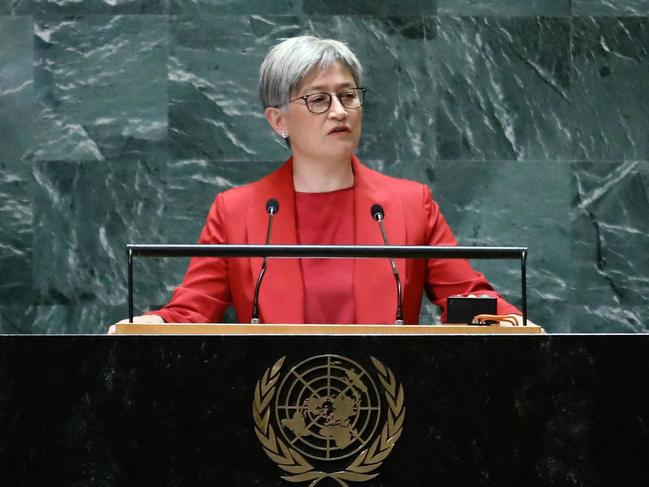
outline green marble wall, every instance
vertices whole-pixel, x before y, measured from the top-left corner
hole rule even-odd
[[[530,317],[552,332],[640,332],[649,326],[649,0],[537,0],[526,2],[507,0],[263,0],[88,0],[0,0],[0,333],[99,333],[126,314],[126,267],[124,246],[126,242],[190,243],[196,240],[209,205],[218,191],[259,178],[287,158],[287,151],[266,127],[255,93],[257,70],[266,50],[280,38],[310,32],[347,41],[365,64],[369,92],[359,156],[369,164],[387,173],[428,183],[461,242],[470,245],[528,245]],[[137,260],[136,265],[137,308],[161,305],[181,278],[186,260]],[[517,264],[479,262],[475,264],[512,300],[519,300]],[[423,320],[433,320],[437,312],[429,306],[422,310]]]

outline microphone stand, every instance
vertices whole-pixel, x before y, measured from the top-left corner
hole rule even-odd
[[[260,288],[262,281],[267,269],[267,256],[264,256],[261,270],[256,283],[254,293],[252,312],[251,324],[260,324],[258,302]],[[266,245],[270,244],[270,239],[272,228],[273,216],[278,212],[279,204],[276,199],[270,199],[266,204],[266,209],[269,215],[266,239]]]
[[[395,325],[402,325],[404,324],[402,312],[402,288],[400,279],[394,259],[390,257],[390,262],[394,278],[395,278],[397,289],[397,305]],[[371,210],[373,218],[378,222],[383,239],[386,246],[389,246],[388,238],[383,222],[384,214],[383,209],[380,205],[376,204],[372,206]]]

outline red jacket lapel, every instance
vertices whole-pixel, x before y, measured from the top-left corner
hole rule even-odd
[[[383,206],[385,214],[384,224],[390,245],[406,245],[406,237],[405,212],[401,200],[389,191],[389,185],[382,182],[383,176],[362,165],[355,156],[353,162],[355,191],[355,233],[357,245],[384,245],[378,223],[371,216],[371,206],[376,203]],[[391,321],[396,312],[397,292],[389,261],[385,259],[358,259],[355,265],[354,288],[357,323],[385,323],[387,319]],[[405,260],[397,259],[397,266],[404,289],[407,278]]]
[[[249,244],[265,244],[268,215],[265,208],[268,199],[275,198],[279,203],[279,212],[274,216],[270,244],[297,245],[295,198],[292,177],[292,162],[290,158],[282,167],[262,180],[248,210],[247,221],[247,240]],[[261,321],[268,323],[304,323],[303,284],[301,269],[298,259],[270,258],[268,262],[268,268],[260,289],[259,304]],[[253,288],[262,266],[263,258],[251,258],[251,281]]]

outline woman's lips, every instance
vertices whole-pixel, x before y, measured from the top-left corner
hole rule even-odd
[[[329,132],[329,135],[343,134],[351,132],[349,131],[351,130],[347,127],[336,127]]]

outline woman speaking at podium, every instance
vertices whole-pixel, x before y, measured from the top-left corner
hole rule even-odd
[[[428,187],[416,182],[388,177],[366,167],[354,154],[360,141],[365,90],[362,84],[362,68],[357,58],[343,42],[301,35],[284,41],[271,48],[260,69],[259,92],[268,124],[290,147],[291,157],[282,167],[259,181],[225,191],[216,196],[199,239],[200,244],[263,244],[266,240],[269,200],[276,203],[270,244],[384,245],[381,230],[372,213],[379,207],[389,242],[394,245],[456,245],[456,241]],[[261,323],[394,323],[397,295],[390,259],[270,259],[259,294],[259,318]],[[181,286],[176,289],[170,302],[163,308],[135,318],[135,323],[192,322],[205,323],[221,321],[227,307],[233,304],[239,321],[250,323],[255,285],[262,266],[262,258],[193,258]],[[446,317],[447,296],[476,294],[497,297],[497,314],[521,315],[519,311],[505,301],[467,261],[454,259],[397,259],[397,268],[402,283],[403,321],[408,324],[417,324],[423,292],[442,309],[442,322]]]

